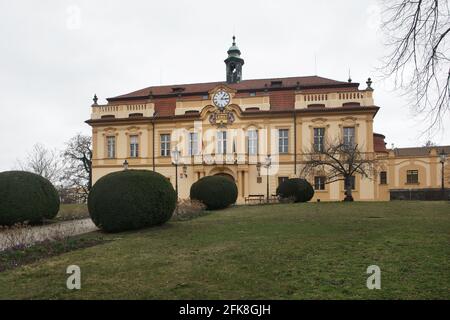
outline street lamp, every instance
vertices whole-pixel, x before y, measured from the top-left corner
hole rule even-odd
[[[124,170],[128,170],[129,165],[127,160],[126,159],[123,163],[123,168]]]
[[[445,149],[442,149],[440,154],[439,154],[441,165],[441,183],[442,197],[443,201],[445,197],[445,189],[444,181],[445,183],[444,174],[444,167],[446,160],[446,154],[444,150]]]
[[[271,158],[270,154],[266,156],[264,166],[267,170],[267,180],[266,178],[267,186],[267,204],[269,201],[269,171],[271,164]]]
[[[177,198],[178,200],[178,164],[180,155],[180,151],[179,151],[176,146],[175,148],[172,152],[172,159],[175,166],[175,179],[176,177],[175,186]]]

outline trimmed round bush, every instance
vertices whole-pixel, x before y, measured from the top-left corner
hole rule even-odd
[[[199,200],[210,210],[221,209],[225,208],[236,202],[238,194],[238,190],[236,184],[228,178],[223,176],[216,175],[214,176],[207,176],[202,178],[193,184],[192,185],[190,191],[190,198],[193,200]]]
[[[177,197],[174,189],[168,179],[156,172],[145,170],[126,170],[108,174],[99,179],[92,188],[88,197],[88,207],[89,213],[94,223],[101,229],[107,232],[118,232],[128,230],[138,229],[162,224],[168,221],[171,217],[176,206]]]
[[[280,197],[284,199],[288,199],[289,198],[294,200],[294,202],[306,202],[311,200],[314,195],[314,190],[310,183],[307,180],[298,178],[294,178],[283,181],[276,190],[276,194]]]
[[[17,223],[23,223],[27,222],[31,224],[39,223],[45,219],[53,219],[57,214],[59,210],[60,202],[59,196],[57,191],[50,181],[36,174],[23,171],[8,171],[0,173],[0,225],[10,226]]]

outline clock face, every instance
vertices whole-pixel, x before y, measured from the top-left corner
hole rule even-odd
[[[223,90],[220,90],[216,92],[213,97],[213,102],[218,108],[222,109],[226,107],[230,102],[230,100],[231,98],[229,93]]]

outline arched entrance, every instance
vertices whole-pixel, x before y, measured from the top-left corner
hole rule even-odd
[[[221,176],[225,177],[229,179],[233,182],[235,182],[235,180],[233,176],[227,173],[223,172],[220,172],[213,175],[217,176]]]

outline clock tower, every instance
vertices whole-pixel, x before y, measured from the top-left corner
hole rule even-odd
[[[239,83],[242,79],[242,67],[244,64],[244,60],[240,57],[241,53],[235,42],[235,36],[233,36],[233,41],[232,45],[227,52],[229,56],[224,61],[226,65],[226,79],[227,83]]]

